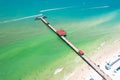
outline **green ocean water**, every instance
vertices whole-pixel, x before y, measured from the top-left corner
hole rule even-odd
[[[0,12],[1,10],[0,17],[0,80],[53,80],[60,79],[62,80],[63,75],[66,74],[70,73],[78,64],[74,62],[74,60],[77,56],[70,48],[51,31],[40,21],[34,21],[34,17],[37,17],[34,15],[42,14],[48,16],[47,20],[57,29],[61,29],[61,28],[67,31],[67,38],[77,47],[85,51],[87,56],[91,56],[92,54],[93,53],[89,51],[92,51],[97,48],[99,44],[105,40],[113,38],[116,34],[116,37],[119,33],[120,26],[119,21],[120,21],[119,14],[119,4],[118,6],[119,1],[116,1],[112,2],[107,0],[99,1],[99,4],[97,0],[93,1],[86,1],[88,0],[82,1],[83,0],[76,1],[70,0],[72,1],[65,1],[63,0],[59,1],[51,0],[53,1],[48,0],[42,1],[38,0],[34,1],[31,0],[27,1],[20,0],[22,1],[15,0],[11,1],[5,0],[0,0]],[[60,67],[64,67],[64,72],[55,76],[54,75],[54,71]],[[39,11],[44,10],[43,13]],[[84,62],[80,62],[80,64],[82,63]]]

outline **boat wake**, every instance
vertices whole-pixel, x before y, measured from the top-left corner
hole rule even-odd
[[[46,12],[53,11],[66,9],[78,7],[79,6],[68,6],[70,7],[66,7],[54,8],[42,10],[39,12]]]
[[[43,12],[47,12],[60,10],[67,9],[81,7],[79,6],[67,6],[69,7],[65,7],[53,8],[48,9],[40,10],[41,14]],[[84,9],[80,9],[82,10],[95,9],[103,9],[101,8],[105,9],[103,8],[109,8],[111,6],[98,6],[96,7],[92,7]]]
[[[0,24],[5,23],[13,22],[22,20],[31,18],[39,16],[42,16],[42,14],[38,14],[36,15],[28,16],[20,18],[7,20],[3,21],[0,21]],[[54,11],[67,9],[81,7],[79,6],[67,6],[69,7],[64,7],[54,8],[42,10],[40,10],[41,13],[46,12]],[[84,10],[95,9],[100,9],[109,8],[111,6],[97,6],[99,7],[94,7],[82,9],[80,10]]]
[[[5,23],[18,21],[27,19],[39,16],[42,16],[42,14],[38,14],[36,15],[28,16],[15,19],[6,20],[4,21],[0,21],[0,23]]]
[[[109,8],[111,6],[100,6],[96,7],[92,7],[87,9],[103,9],[101,8],[105,9],[103,8]]]

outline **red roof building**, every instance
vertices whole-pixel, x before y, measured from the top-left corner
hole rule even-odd
[[[61,30],[57,30],[56,33],[61,36],[66,36],[66,32],[64,30],[60,29]]]
[[[80,50],[77,52],[81,55],[84,55],[84,52],[81,50]]]

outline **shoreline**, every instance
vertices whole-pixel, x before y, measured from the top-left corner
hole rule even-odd
[[[113,56],[120,54],[120,50],[119,43],[120,45],[120,40],[113,40],[115,41],[110,42],[112,41],[106,42],[105,41],[103,45],[103,43],[100,44],[100,48],[99,46],[97,51],[96,52],[95,50],[96,54],[94,54],[94,56],[90,58],[95,63],[98,65],[100,65],[100,67],[106,74],[107,72],[109,76],[112,77],[105,69],[105,65],[106,61],[108,61],[111,57],[112,59],[112,55]],[[94,77],[95,80],[101,80],[102,78],[85,63],[80,67],[77,67],[68,77],[67,75],[67,79],[64,80],[80,80],[78,79],[83,80],[89,80],[89,79],[91,76]],[[115,80],[114,78],[113,80]]]

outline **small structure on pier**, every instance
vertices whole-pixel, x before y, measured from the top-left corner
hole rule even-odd
[[[56,33],[60,36],[66,36],[66,31],[61,29],[59,30],[57,30]]]
[[[84,52],[81,50],[80,49],[78,53],[81,55],[84,55]]]

